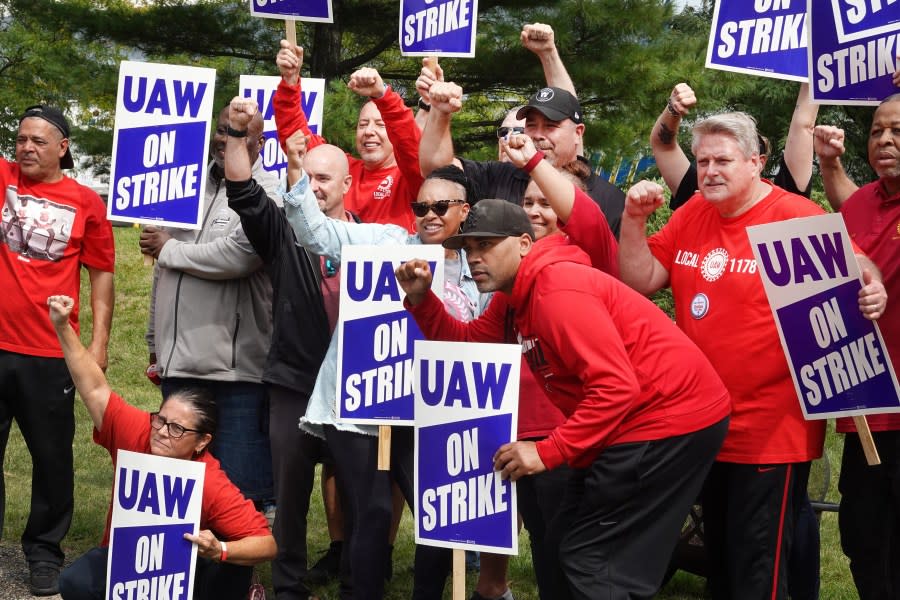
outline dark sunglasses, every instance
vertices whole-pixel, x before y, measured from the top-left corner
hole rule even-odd
[[[417,202],[411,203],[411,207],[416,217],[425,217],[429,211],[433,211],[436,216],[441,217],[447,214],[448,211],[451,204],[464,204],[466,200],[440,200],[430,204],[429,203]]]
[[[508,127],[502,126],[497,128],[496,132],[497,134],[497,138],[500,139],[504,138],[511,133],[512,135],[523,134],[525,133],[525,127],[518,126]]]
[[[160,431],[163,427],[167,427],[169,436],[174,439],[180,439],[188,432],[202,433],[200,430],[188,428],[173,422],[169,422],[157,412],[152,412],[150,415],[150,423],[153,428]]]

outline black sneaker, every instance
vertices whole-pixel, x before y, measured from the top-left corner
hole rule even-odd
[[[306,582],[313,585],[321,585],[337,578],[339,573],[342,548],[342,541],[333,541],[323,556],[317,561],[313,567],[308,570],[305,579]]]
[[[29,586],[31,594],[35,596],[50,596],[58,594],[59,566],[52,563],[44,562],[38,562],[30,565],[30,573]]]

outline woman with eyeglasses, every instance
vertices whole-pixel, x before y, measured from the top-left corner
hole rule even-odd
[[[341,598],[381,598],[383,594],[386,562],[375,558],[385,556],[392,511],[391,478],[397,483],[411,507],[413,502],[413,428],[394,428],[392,435],[391,473],[375,470],[377,451],[377,428],[337,422],[333,410],[336,385],[337,340],[334,336],[319,373],[302,426],[305,430],[326,440],[334,457],[340,493],[345,502],[345,526],[344,565],[349,565],[350,578],[341,578]],[[452,166],[437,169],[425,179],[411,208],[417,233],[412,235],[397,225],[337,221],[324,215],[309,190],[308,179],[302,168],[302,154],[290,153],[287,178],[290,189],[284,196],[285,212],[300,245],[339,264],[344,244],[375,245],[438,244],[458,232],[468,213],[472,194],[468,180],[462,170]],[[448,250],[445,255],[445,279],[444,302],[448,311],[458,319],[471,320],[482,311],[487,301],[480,296],[462,253]],[[450,563],[442,549],[421,546],[417,548],[414,598],[440,598],[444,582],[435,582],[434,573]]]
[[[252,575],[252,565],[275,558],[276,546],[265,519],[229,480],[207,448],[216,429],[217,411],[213,399],[204,390],[183,390],[166,398],[157,412],[148,413],[128,404],[111,389],[103,373],[69,324],[69,317],[74,305],[73,298],[57,295],[48,297],[49,315],[58,336],[73,381],[94,423],[93,441],[109,450],[115,467],[116,453],[120,449],[179,459],[200,461],[206,465],[202,501],[200,531],[198,535],[185,534],[185,539],[197,546],[198,555],[193,598],[214,600],[225,599],[241,600],[246,597]],[[103,600],[105,596],[110,519],[110,510],[101,546],[89,551],[59,575],[59,593],[66,600]]]

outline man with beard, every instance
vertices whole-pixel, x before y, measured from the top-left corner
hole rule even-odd
[[[253,165],[253,178],[275,199],[278,179],[264,170],[259,152],[263,141],[263,121],[260,115],[244,132],[231,129],[226,105],[219,115],[211,145],[211,156],[205,192],[203,221],[200,231],[145,226],[140,238],[141,252],[156,259],[147,340],[151,364],[157,364],[164,398],[186,387],[200,387],[209,390],[218,405],[220,416],[212,450],[231,481],[262,510],[274,511],[274,493],[267,425],[266,391],[261,379],[272,332],[272,287],[261,260],[246,237],[237,214],[228,207],[224,175],[225,145],[228,136],[244,137]]]

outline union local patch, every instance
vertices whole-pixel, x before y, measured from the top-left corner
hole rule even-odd
[[[704,317],[708,313],[709,307],[709,299],[704,293],[697,293],[691,302],[690,309],[692,317],[698,320]]]
[[[709,252],[704,258],[701,264],[701,274],[706,281],[713,282],[720,278],[725,271],[729,257],[727,250],[720,247]]]

